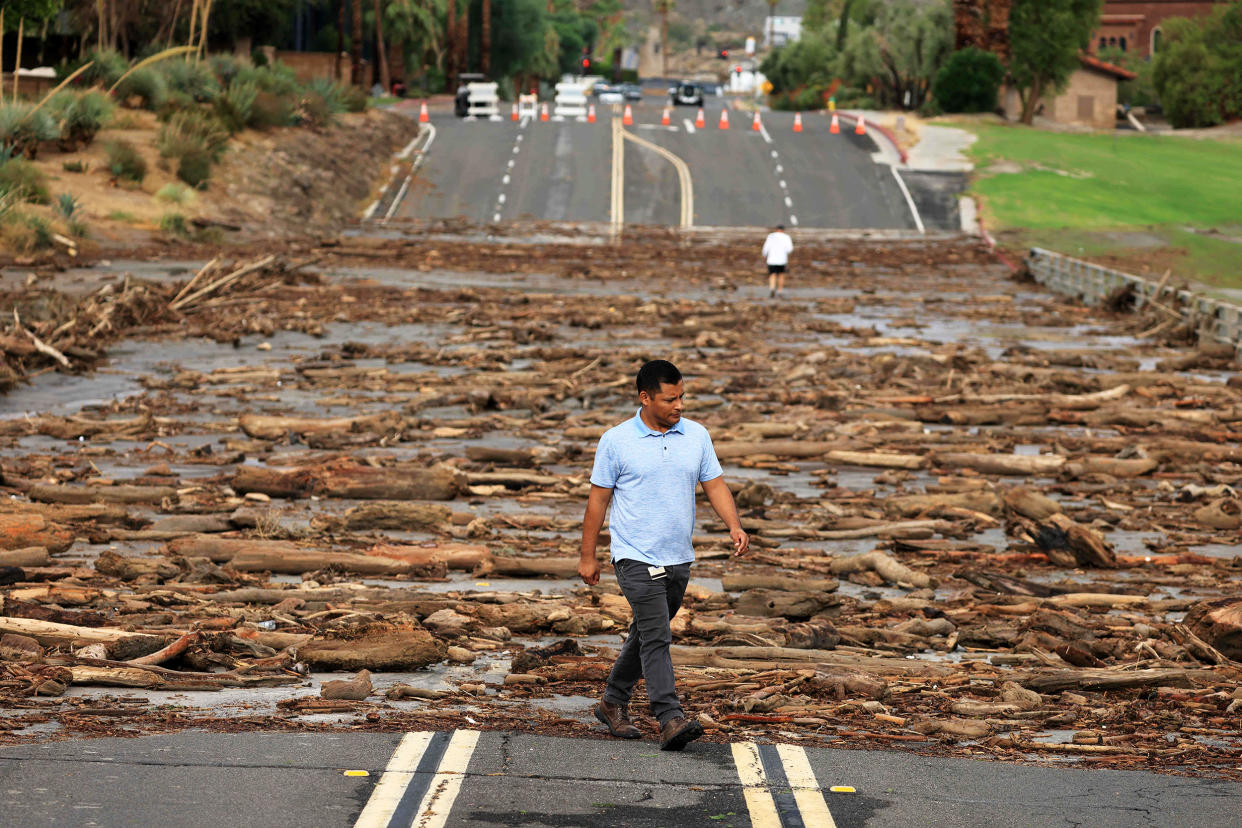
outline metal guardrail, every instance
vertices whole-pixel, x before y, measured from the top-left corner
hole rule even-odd
[[[1232,345],[1238,350],[1238,356],[1242,358],[1242,307],[1187,290],[1166,286],[1120,271],[1094,264],[1040,248],[1033,248],[1028,254],[1026,262],[1034,279],[1055,292],[1078,297],[1088,305],[1097,304],[1125,284],[1133,284],[1135,308],[1139,308],[1148,303],[1173,304],[1198,331],[1201,336]]]

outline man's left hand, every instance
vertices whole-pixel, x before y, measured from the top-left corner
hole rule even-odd
[[[741,557],[748,553],[750,540],[748,535],[742,528],[738,527],[731,531],[731,537],[733,542],[735,556]]]

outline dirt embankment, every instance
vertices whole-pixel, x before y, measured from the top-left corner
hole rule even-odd
[[[174,166],[161,159],[158,142],[160,124],[152,113],[126,110],[113,127],[102,131],[91,145],[75,153],[56,152],[53,145],[41,152],[35,163],[46,176],[53,199],[66,192],[80,201],[90,236],[80,244],[79,260],[123,251],[126,258],[161,247],[193,241],[160,225],[170,215],[182,215],[191,238],[231,244],[307,234],[330,233],[357,216],[388,180],[393,155],[417,134],[417,124],[411,119],[390,112],[374,111],[340,116],[339,124],[319,130],[302,127],[243,132],[235,136],[204,189],[192,192],[178,184]],[[148,173],[140,184],[123,184],[109,169],[106,146],[117,139],[131,143],[146,162]],[[70,262],[63,248],[29,255],[0,249],[0,265]],[[187,193],[179,199],[168,198],[169,184]],[[52,207],[23,206],[28,212],[51,214]]]

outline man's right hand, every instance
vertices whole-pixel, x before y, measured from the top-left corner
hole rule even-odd
[[[581,559],[578,568],[578,573],[585,584],[593,586],[599,582],[601,568],[597,559],[593,557]]]

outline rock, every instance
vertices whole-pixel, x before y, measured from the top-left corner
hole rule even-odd
[[[423,625],[440,636],[460,636],[473,621],[470,617],[463,615],[451,609],[445,608],[432,613],[423,619]]]
[[[1039,708],[1044,704],[1042,696],[1011,681],[1007,681],[1002,685],[1000,698],[1005,702],[1013,704],[1024,710],[1031,711]]]
[[[320,696],[325,699],[362,701],[372,693],[372,686],[370,672],[364,668],[354,678],[346,680],[325,681],[321,687]]]
[[[467,664],[472,663],[477,658],[477,654],[463,647],[455,646],[451,646],[447,648],[446,654],[449,659],[457,663]]]

